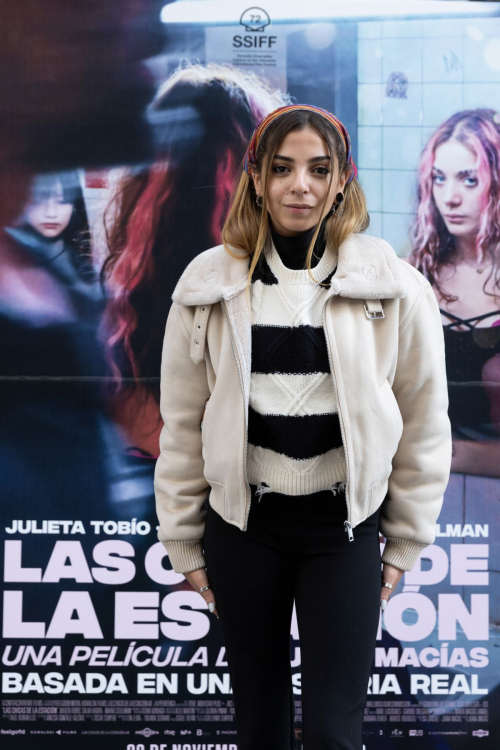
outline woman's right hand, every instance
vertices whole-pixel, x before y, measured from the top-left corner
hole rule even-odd
[[[200,593],[200,588],[207,586],[209,582],[206,569],[204,567],[184,574],[185,577],[191,585],[205,600],[209,606],[209,608],[219,619],[215,605],[215,598],[211,587],[202,593]]]

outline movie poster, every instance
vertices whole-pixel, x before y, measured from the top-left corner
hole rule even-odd
[[[211,1],[195,21],[190,2],[155,3],[148,32],[155,35],[154,55],[134,46],[143,73],[130,77],[128,68],[112,78],[116,87],[128,82],[136,95],[115,102],[116,121],[99,120],[105,143],[93,133],[94,111],[89,107],[85,139],[73,138],[65,128],[40,158],[1,231],[0,330],[2,616],[1,657],[2,747],[108,748],[112,750],[238,750],[231,684],[219,623],[183,576],[174,572],[157,534],[153,479],[162,422],[158,407],[161,346],[173,288],[190,259],[219,243],[233,180],[255,126],[267,112],[287,103],[311,103],[334,112],[347,127],[370,215],[368,233],[388,240],[400,256],[428,274],[440,303],[445,336],[454,462],[434,542],[401,581],[381,616],[365,711],[364,749],[500,747],[500,545],[496,532],[500,519],[500,306],[496,252],[500,244],[500,3],[410,3],[385,5],[317,3],[314,15],[288,16],[278,1],[259,7]],[[297,741],[302,748],[300,638],[294,610],[290,635]],[[441,288],[441,282],[464,300],[460,314],[449,314]],[[470,268],[471,226],[483,269]],[[110,78],[106,52],[101,47],[95,70]],[[147,27],[124,12],[121,21],[128,30]],[[110,45],[108,58],[119,67],[121,58]],[[44,109],[39,101],[40,129],[44,133]],[[61,14],[62,33],[72,20]],[[56,71],[70,64],[61,54]],[[96,17],[104,30],[109,18]]]

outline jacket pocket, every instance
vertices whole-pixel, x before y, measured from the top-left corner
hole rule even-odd
[[[390,472],[371,485],[368,490],[368,505],[366,515],[368,517],[377,510],[385,498],[388,490],[388,484],[390,476],[392,472]]]
[[[205,404],[203,408],[203,412],[201,416],[200,424],[201,436],[201,440],[203,443],[203,423],[205,420],[205,416],[207,409],[207,405],[210,400],[210,396],[206,399],[205,400]],[[206,424],[205,426],[205,432],[206,430]]]
[[[224,519],[227,518],[226,507],[226,491],[224,485],[213,480],[207,479],[207,480],[211,487],[211,490],[209,496],[209,503]]]
[[[205,401],[202,415],[200,423],[201,438],[201,442],[202,456],[204,463],[206,460],[206,452],[208,444],[208,438],[207,429],[208,425],[207,420],[207,408],[211,399],[210,395]]]
[[[200,430],[203,431],[203,422],[205,417],[206,407],[207,409],[207,404],[210,398],[210,395],[205,401],[205,403],[202,414],[200,424]]]
[[[399,443],[402,435],[404,425],[403,420],[396,397],[388,380],[386,378],[384,385],[387,395],[387,401],[392,417],[396,433],[396,442]]]

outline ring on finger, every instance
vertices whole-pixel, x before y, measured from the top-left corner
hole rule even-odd
[[[206,585],[208,586],[200,587],[199,590],[200,594],[203,594],[203,592],[211,588],[211,586],[210,585]]]
[[[383,583],[382,581],[382,586],[385,587],[390,588],[388,589],[393,589],[393,584],[389,583],[384,581]]]

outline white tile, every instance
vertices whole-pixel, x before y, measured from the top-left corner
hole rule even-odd
[[[415,170],[384,170],[382,174],[382,209],[384,213],[399,213],[404,214],[413,213],[416,209],[417,174]]]
[[[481,108],[486,107],[498,110],[500,107],[500,83],[486,83],[474,84],[464,84],[463,90],[464,102],[463,106],[467,109],[474,108]]]
[[[493,36],[480,40],[472,39],[467,36],[464,40],[464,82],[500,82],[500,36]]]
[[[491,36],[500,35],[500,17],[490,17],[486,18],[478,18],[464,19],[464,35],[474,38],[481,34],[486,37]]]
[[[464,62],[463,37],[440,37],[438,38],[429,38],[423,40],[423,82],[462,82],[463,78]]]
[[[382,108],[382,84],[360,84],[358,87],[358,126],[365,126],[374,125],[378,126],[381,124]]]
[[[357,23],[358,33],[358,39],[368,39],[381,38],[382,34],[382,29],[380,21],[363,21]]]
[[[463,86],[457,83],[443,84],[434,84],[428,83],[423,86],[422,105],[423,117],[422,124],[428,127],[433,126],[437,127],[452,114],[463,108]]]
[[[476,19],[452,18],[438,18],[434,19],[422,19],[422,34],[424,38],[433,37],[453,37],[462,36],[465,25]]]
[[[421,106],[422,84],[406,83],[402,82],[401,84],[392,84],[384,86],[384,94],[382,106],[383,112],[383,125],[396,126],[420,126],[421,122]]]
[[[380,169],[382,166],[382,127],[372,126],[368,127],[358,127],[358,155],[359,165],[361,169]]]
[[[367,39],[358,41],[358,84],[363,83],[382,83],[382,42],[377,40]]]
[[[370,224],[363,234],[380,238],[382,235],[382,213],[378,212],[373,212],[369,211],[370,220]]]
[[[436,127],[423,127],[422,130],[422,150],[424,149],[426,145],[429,141],[436,131]]]
[[[382,209],[382,174],[381,170],[360,170],[358,176],[358,180],[365,194],[368,208],[369,211],[380,212]]]
[[[411,245],[409,233],[411,225],[414,219],[413,214],[388,214],[384,213],[382,222],[383,226],[383,237],[394,249],[399,257],[407,257],[411,250]]]
[[[422,22],[419,18],[414,20],[388,20],[382,21],[382,36],[387,39],[413,38],[412,37],[420,38],[422,34]]]
[[[383,55],[382,60],[382,77],[385,83],[393,73],[402,73],[411,83],[420,83],[422,80],[422,39],[383,39],[382,44]]]
[[[382,141],[382,165],[384,169],[403,170],[414,169],[418,163],[421,151],[421,128],[417,127],[392,127],[386,126],[383,128]]]

